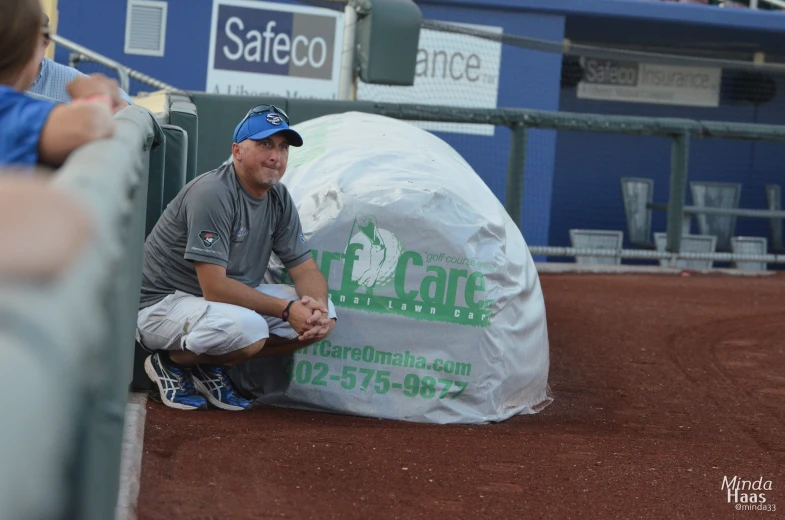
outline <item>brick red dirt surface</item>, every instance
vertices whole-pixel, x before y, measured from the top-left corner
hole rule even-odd
[[[785,501],[785,275],[756,278],[693,274],[690,278],[667,275],[542,275],[551,347],[550,383],[555,401],[537,416],[517,416],[503,423],[478,426],[439,426],[269,408],[246,412],[179,412],[150,401],[148,405],[138,516],[140,520],[268,519],[474,518],[782,518]],[[767,506],[776,506],[777,512],[736,511],[721,488],[724,476],[772,481],[773,489],[765,492]]]

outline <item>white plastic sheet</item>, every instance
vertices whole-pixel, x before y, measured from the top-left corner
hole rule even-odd
[[[479,423],[504,420],[512,415],[539,411],[551,401],[547,393],[549,354],[544,302],[537,272],[523,237],[495,196],[455,150],[432,134],[399,120],[355,112],[322,117],[296,126],[306,142],[302,149],[292,149],[289,167],[284,179],[298,208],[307,242],[328,281],[330,296],[338,311],[338,323],[332,336],[284,360],[273,358],[248,362],[234,373],[235,381],[261,403],[383,418],[439,423]],[[269,282],[290,281],[279,265],[271,264]]]

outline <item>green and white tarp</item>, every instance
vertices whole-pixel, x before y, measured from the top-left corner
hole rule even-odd
[[[339,316],[333,335],[284,359],[271,358],[255,360],[236,369],[233,376],[242,389],[255,395],[259,403],[382,418],[438,423],[481,423],[539,411],[551,401],[547,393],[549,353],[544,301],[535,266],[522,235],[495,196],[457,152],[439,138],[408,123],[380,116],[353,112],[314,119],[295,127],[304,137],[305,147],[291,150],[290,164],[283,179],[298,207],[308,245],[328,282],[330,296]],[[292,283],[275,259],[267,276],[270,283]]]

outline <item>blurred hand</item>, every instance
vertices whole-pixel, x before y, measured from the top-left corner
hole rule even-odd
[[[89,76],[79,76],[69,83],[66,88],[73,99],[84,98],[103,95],[109,96],[114,110],[121,108],[127,104],[120,94],[120,90],[117,81],[107,77],[102,74],[93,74]]]

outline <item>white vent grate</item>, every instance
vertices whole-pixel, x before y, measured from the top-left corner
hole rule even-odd
[[[164,56],[167,13],[167,2],[163,1],[143,0],[128,0],[126,20],[125,46],[124,50],[126,54],[135,54],[153,56]]]

